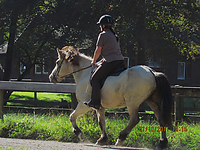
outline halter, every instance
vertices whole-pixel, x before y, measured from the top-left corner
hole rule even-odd
[[[57,78],[63,79],[73,74],[81,71],[89,68],[93,66],[91,65],[90,65],[81,69],[75,71],[71,73],[60,77],[58,74],[59,74],[62,64],[64,60],[63,58],[59,66],[58,65],[58,70],[57,68],[56,72],[54,76]]]

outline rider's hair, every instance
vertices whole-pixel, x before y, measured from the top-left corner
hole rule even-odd
[[[105,28],[104,26],[103,30],[108,29],[115,35],[117,42],[119,41],[119,38],[116,34],[113,27],[111,26],[113,25],[105,25]]]

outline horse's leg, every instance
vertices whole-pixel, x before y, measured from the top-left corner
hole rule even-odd
[[[107,138],[108,140],[106,132],[105,117],[105,108],[101,107],[100,109],[96,110],[98,119],[98,122],[101,129],[101,137],[97,140],[96,144],[104,145],[107,144]]]
[[[127,105],[127,108],[130,116],[130,120],[128,126],[122,131],[121,131],[119,136],[115,145],[117,146],[118,145],[122,145],[122,144],[125,140],[127,136],[131,131],[132,129],[139,121],[138,109],[140,108],[136,107],[138,108],[131,107],[129,107],[133,105]]]
[[[160,129],[160,143],[157,145],[156,150],[158,150],[163,149],[167,147],[168,141],[166,135],[166,130],[168,130],[163,124],[163,122],[160,114],[161,114],[160,108],[161,109],[158,100],[159,102],[159,100],[154,98],[156,98],[156,95],[153,95],[152,98],[146,100],[148,101],[146,101],[147,103],[154,112],[155,115],[159,123],[161,128],[164,130],[161,131]],[[157,101],[153,101],[153,100],[157,100]]]
[[[84,140],[84,136],[83,132],[79,129],[76,123],[76,121],[77,117],[78,117],[83,114],[89,111],[90,110],[92,109],[86,106],[86,105],[81,102],[79,102],[76,108],[70,115],[70,119],[72,126],[73,131],[78,137],[82,142]]]

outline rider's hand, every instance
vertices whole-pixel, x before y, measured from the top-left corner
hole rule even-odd
[[[92,66],[96,66],[96,62],[92,60],[91,64]]]

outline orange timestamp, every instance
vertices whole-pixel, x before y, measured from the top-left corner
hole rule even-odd
[[[139,129],[140,132],[148,132],[146,131],[153,132],[157,132],[168,131],[169,130],[168,127],[161,127],[147,126],[146,127],[142,126],[144,127],[140,126]],[[184,128],[183,126],[179,127],[175,126],[177,127],[173,127],[172,130],[174,132],[186,132],[187,131],[187,127],[185,126]]]

